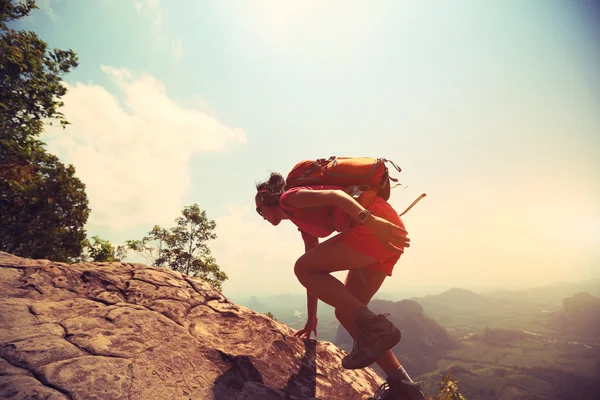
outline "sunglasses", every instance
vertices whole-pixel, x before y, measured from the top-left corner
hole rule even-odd
[[[256,212],[261,216],[263,216],[263,215],[260,208],[261,206],[262,205],[258,205],[256,208]]]

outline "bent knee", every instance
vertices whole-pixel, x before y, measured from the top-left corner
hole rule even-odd
[[[347,318],[338,308],[335,308],[334,310],[334,314],[337,320],[341,322]]]
[[[297,278],[307,273],[307,265],[305,261],[303,255],[296,260],[294,267],[294,272]]]

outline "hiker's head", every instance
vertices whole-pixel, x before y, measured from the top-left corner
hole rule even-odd
[[[273,225],[278,225],[285,216],[285,214],[279,205],[279,200],[285,189],[285,180],[281,174],[273,172],[269,176],[266,181],[260,182],[256,185],[257,192],[255,198],[256,210],[262,217]]]

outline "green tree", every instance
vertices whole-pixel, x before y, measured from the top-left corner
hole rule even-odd
[[[26,163],[13,165],[6,169],[0,168],[0,213],[2,224],[0,231],[0,249],[19,256],[35,258],[44,258],[64,262],[72,261],[80,256],[86,235],[83,227],[89,215],[88,202],[84,184],[74,176],[75,171],[72,166],[65,167],[55,156],[38,150]]]
[[[86,239],[84,242],[84,247],[85,259],[88,259],[94,262],[119,262],[125,257],[126,249],[124,246],[118,246],[115,248],[110,241],[101,239],[97,236],[92,237],[93,243]]]
[[[439,389],[438,397],[434,398],[430,397],[426,400],[467,400],[464,396],[458,392],[458,388],[457,384],[458,380],[452,379],[451,374],[448,374],[443,376],[441,381],[439,382],[441,385]]]
[[[228,279],[227,275],[222,271],[211,253],[207,243],[217,237],[213,230],[217,227],[215,221],[208,219],[205,211],[201,211],[197,203],[183,208],[182,216],[176,219],[176,226],[167,230],[156,225],[142,240],[125,242],[127,247],[143,255],[150,260],[153,266],[166,266],[183,274],[204,279],[218,289],[222,291],[222,282]]]
[[[47,44],[31,31],[17,31],[8,27],[7,23],[27,16],[32,10],[38,8],[33,0],[20,1],[0,0],[0,77],[0,109],[4,117],[0,121],[3,133],[22,143],[28,138],[38,136],[43,130],[43,119],[57,119],[63,127],[69,123],[58,110],[64,104],[60,99],[68,92],[61,81],[61,75],[67,73],[78,65],[77,55],[71,50],[54,49],[49,52]]]
[[[77,58],[74,52],[57,49],[49,51],[46,44],[34,32],[18,31],[8,27],[8,23],[24,17],[37,7],[34,0],[16,1],[0,0],[0,219],[2,223],[0,231],[0,250],[26,257],[43,258],[66,262],[72,261],[81,255],[86,235],[84,227],[90,212],[84,184],[75,176],[75,168],[71,165],[66,166],[44,149],[44,143],[36,138],[44,131],[44,124],[59,121],[62,127],[69,123],[58,110],[63,104],[61,98],[68,92],[61,82],[61,76],[77,66]]]
[[[157,225],[155,225],[149,233],[140,240],[127,240],[125,246],[130,249],[143,256],[151,266],[164,266],[165,260],[164,251],[166,247],[166,239],[169,233],[167,230]]]
[[[277,321],[277,320],[274,315],[270,312],[267,312],[265,315],[270,318],[276,321]]]

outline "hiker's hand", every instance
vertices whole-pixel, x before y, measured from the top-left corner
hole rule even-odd
[[[404,248],[410,247],[410,240],[407,236],[407,231],[401,227],[394,224],[380,217],[372,215],[365,221],[365,226],[379,241],[393,250],[402,252]]]
[[[314,331],[315,337],[317,337],[317,333],[316,329],[318,321],[318,319],[315,315],[315,317],[310,317],[308,318],[304,328],[298,331],[294,334],[295,337],[299,337],[303,338],[310,339],[312,331],[313,333]]]

